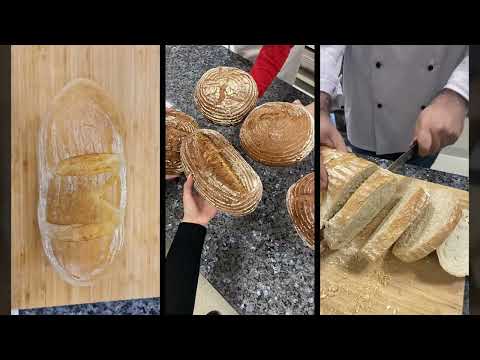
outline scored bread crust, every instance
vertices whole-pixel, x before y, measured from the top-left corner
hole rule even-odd
[[[255,106],[258,98],[258,89],[255,81],[249,73],[237,68],[231,67],[217,67],[211,69],[204,73],[197,83],[194,92],[194,102],[196,106],[205,118],[218,125],[234,125],[242,121]]]
[[[270,166],[289,166],[299,162],[306,158],[312,152],[314,145],[314,122],[313,118],[307,110],[301,105],[284,102],[268,102],[257,107],[249,113],[241,127],[240,134],[240,143],[250,157],[255,160],[263,164]]]
[[[414,262],[426,257],[440,246],[455,228],[460,220],[462,215],[462,209],[452,195],[443,190],[431,190],[431,202],[424,214],[412,227],[413,231],[404,233],[394,245],[392,252],[395,256],[404,262]],[[438,219],[440,223],[433,223],[432,220],[436,214],[441,209],[446,209],[450,211],[445,218]],[[428,229],[433,229],[433,234],[429,236],[426,235]]]
[[[195,188],[201,196],[213,206],[226,213],[236,216],[244,216],[254,211],[258,205],[262,197],[263,188],[261,180],[254,170],[243,158],[240,154],[228,141],[223,135],[216,131],[208,129],[200,129],[184,139],[181,146],[181,158],[186,176],[193,174]]]
[[[291,186],[288,190],[286,200],[288,212],[296,230],[300,237],[309,248],[313,249],[315,242],[314,226],[315,214],[315,204],[314,193],[315,189],[314,182],[314,177],[315,173],[311,172],[303,177]]]
[[[85,79],[76,79],[67,84],[54,99],[47,113],[41,122],[38,143],[38,172],[39,182],[38,223],[45,253],[55,270],[69,283],[82,286],[89,285],[100,275],[105,273],[123,246],[123,221],[126,204],[126,168],[123,147],[122,115],[102,88],[92,81]]]
[[[350,243],[354,237],[360,233],[390,201],[394,197],[398,182],[397,177],[392,173],[386,170],[380,168],[373,173],[356,191],[348,200],[341,210],[331,219],[327,223],[325,227],[324,234],[327,244],[330,249],[338,249]]]
[[[358,157],[350,153],[345,153],[321,149],[321,154],[325,154],[325,167],[327,171],[329,180],[327,191],[321,191],[320,198],[320,228],[323,229],[327,222],[343,207],[350,197],[366,179],[378,169],[378,165]]]
[[[361,255],[366,258],[371,262],[375,262],[387,252],[388,250],[418,217],[426,210],[430,202],[430,195],[420,186],[413,184],[411,188],[388,214],[361,250]]]
[[[454,230],[442,244],[437,248],[436,253],[440,264],[443,269],[450,274],[456,277],[464,277],[469,275],[469,236],[468,232],[469,222],[469,211],[465,208],[462,213],[462,217]]]
[[[166,132],[165,161],[165,165],[166,175],[181,175],[183,172],[183,168],[180,156],[180,152],[181,144],[184,138],[192,133],[199,128],[198,123],[190,116],[182,112],[172,109],[166,110],[166,118],[165,122]]]

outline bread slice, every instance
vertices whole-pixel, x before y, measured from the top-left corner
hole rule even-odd
[[[336,152],[337,156],[331,157],[325,165],[329,176],[329,183],[327,191],[320,192],[320,228],[323,229],[327,221],[331,219],[345,204],[350,197],[357,189],[378,167],[376,164],[357,157],[352,154]]]
[[[431,202],[427,209],[407,231],[406,230],[395,244],[392,251],[396,257],[405,262],[413,262],[422,259],[438,248],[450,234],[456,226],[461,218],[462,212],[460,207],[454,196],[447,191],[440,189],[431,190]]]
[[[330,249],[338,249],[346,245],[366,227],[375,217],[393,198],[397,189],[398,181],[396,175],[384,169],[378,169],[368,178],[348,200],[342,209],[326,224],[324,232],[325,240]]]
[[[436,252],[439,260],[439,262],[443,269],[452,275],[458,277],[464,277],[469,275],[469,210],[463,210],[462,217],[452,233],[447,238],[438,248]]]
[[[375,262],[387,252],[388,250],[424,211],[425,212],[430,202],[430,195],[420,186],[413,182],[401,199],[385,218],[361,250],[361,255],[366,258],[371,262]]]

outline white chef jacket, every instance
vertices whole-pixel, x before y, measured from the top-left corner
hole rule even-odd
[[[320,90],[334,96],[339,85],[339,76],[343,60],[343,78],[342,85],[348,139],[354,146],[381,154],[405,152],[413,137],[417,118],[422,109],[427,106],[443,88],[449,88],[469,100],[469,56],[468,45],[379,45],[375,46],[347,45],[320,45]]]
[[[292,85],[295,83],[296,77],[300,66],[305,45],[294,45],[289,54],[281,70],[277,75],[278,78]],[[230,50],[245,58],[251,62],[254,63],[263,45],[226,45]]]

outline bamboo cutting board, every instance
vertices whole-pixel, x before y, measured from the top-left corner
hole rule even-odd
[[[426,258],[411,264],[403,263],[392,255],[390,251],[384,260],[371,264],[359,260],[355,255],[367,239],[359,237],[353,241],[349,248],[337,251],[328,251],[322,254],[320,260],[320,315],[336,314],[461,314],[463,309],[464,291],[464,278],[457,278],[450,275],[442,269],[434,252]],[[427,189],[440,188],[446,189],[456,195],[462,207],[468,210],[469,202],[469,196],[468,192],[420,180],[412,180],[425,185]]]
[[[12,166],[11,170],[12,210],[12,307],[21,309],[138,298],[158,297],[160,292],[160,70],[160,46],[12,46]],[[97,82],[111,97],[123,115],[125,134],[124,142],[127,167],[127,203],[124,232],[126,245],[109,274],[90,287],[73,287],[61,279],[51,266],[43,252],[37,221],[37,202],[38,194],[36,152],[37,136],[40,122],[54,98],[67,83],[76,78],[86,78]]]

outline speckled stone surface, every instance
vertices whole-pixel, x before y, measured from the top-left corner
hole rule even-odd
[[[398,172],[407,176],[431,182],[448,186],[462,190],[469,191],[469,178],[463,176],[430,169],[427,169],[412,165],[406,165],[404,171]],[[465,281],[465,288],[463,312],[465,315],[469,314],[469,287],[468,276]],[[383,168],[387,168],[391,163],[391,161],[370,156],[360,155],[359,156],[376,163]]]
[[[205,71],[216,66],[232,66],[248,71],[251,66],[249,62],[221,46],[166,46],[166,100],[176,108],[193,116],[201,127],[217,130],[223,134],[252,166],[261,178],[264,189],[263,198],[256,211],[246,217],[236,218],[223,214],[218,214],[209,225],[201,263],[201,272],[206,278],[240,314],[314,314],[314,251],[305,247],[292,225],[286,207],[286,193],[289,187],[305,174],[314,170],[314,160],[313,153],[301,163],[288,168],[275,168],[265,166],[250,159],[242,149],[239,142],[239,132],[241,124],[233,127],[224,127],[215,125],[204,119],[196,109],[193,100],[193,92],[196,83]],[[166,242],[168,250],[183,214],[181,196],[184,177],[178,182],[168,182],[165,190]],[[281,80],[275,80],[258,104],[271,101],[284,101],[291,102],[298,99],[304,104],[309,104],[314,100]]]
[[[18,315],[160,315],[160,302],[159,298],[154,298],[150,299],[143,299],[123,301],[103,302],[99,303],[75,305],[56,307],[42,308],[26,310],[20,310]]]

